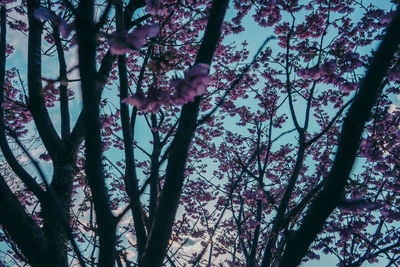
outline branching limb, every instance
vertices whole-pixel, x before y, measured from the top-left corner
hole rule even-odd
[[[336,207],[341,199],[343,190],[346,184],[359,148],[359,141],[363,131],[365,124],[370,116],[371,110],[376,101],[381,83],[386,73],[394,54],[398,49],[400,42],[400,36],[397,30],[400,26],[400,10],[398,10],[392,22],[388,28],[386,35],[381,43],[371,64],[365,76],[360,85],[360,89],[354,100],[344,121],[342,131],[339,138],[338,150],[332,167],[326,179],[326,183],[320,194],[314,200],[308,212],[305,216],[300,227],[289,241],[280,265],[282,267],[299,265],[310,245],[322,228],[326,220]]]

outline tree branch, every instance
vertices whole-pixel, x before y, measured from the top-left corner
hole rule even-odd
[[[115,263],[116,253],[115,246],[116,238],[115,234],[116,228],[116,220],[111,211],[109,204],[109,197],[106,189],[105,182],[104,172],[102,164],[102,148],[99,103],[100,99],[99,90],[101,85],[96,76],[96,34],[94,22],[94,0],[79,1],[78,14],[85,14],[85,16],[78,16],[76,22],[79,64],[80,72],[82,81],[81,82],[83,101],[83,121],[85,125],[91,127],[85,127],[85,137],[86,157],[85,168],[89,185],[92,193],[98,227],[99,241],[99,267],[113,267]]]
[[[130,199],[130,205],[132,212],[137,241],[138,251],[138,259],[143,255],[147,239],[147,235],[145,226],[144,215],[141,205],[138,181],[136,173],[135,161],[133,151],[133,135],[131,131],[129,116],[129,109],[126,103],[122,103],[122,100],[128,97],[128,83],[126,63],[126,59],[125,55],[118,56],[118,66],[120,86],[120,102],[121,122],[123,137],[126,167],[125,176],[125,186],[127,190],[127,193]],[[122,1],[116,1],[115,5],[116,11],[116,15],[117,31],[121,31],[124,30],[124,19],[122,9]]]
[[[61,122],[61,136],[63,140],[67,140],[70,134],[70,118],[68,102],[68,88],[67,67],[64,52],[60,36],[60,33],[57,25],[52,24],[53,31],[53,35],[57,51],[58,56],[60,81],[60,100]]]
[[[7,231],[10,235],[12,239],[18,246],[22,252],[29,260],[29,264],[34,267],[51,267],[47,264],[48,252],[48,243],[43,232],[36,223],[25,211],[23,207],[5,182],[4,177],[0,174],[0,223]]]
[[[32,0],[27,2],[28,8],[29,34],[28,45],[28,79],[29,101],[28,106],[31,112],[35,122],[35,124],[43,143],[46,149],[54,160],[55,160],[57,148],[61,147],[62,143],[56,131],[48,113],[43,95],[41,92],[42,88],[41,79],[41,41],[42,23],[34,17],[35,10],[40,7],[40,1],[36,0]]]
[[[0,52],[0,147],[7,162],[15,173],[23,182],[31,192],[35,194],[36,197],[38,197],[39,201],[43,201],[44,195],[44,190],[40,186],[28,172],[23,168],[15,157],[8,143],[5,130],[4,111],[3,105],[4,101],[5,66],[6,62],[6,15],[2,13],[1,22]],[[3,13],[4,6],[2,6],[1,9]]]
[[[357,152],[359,146],[359,142],[364,126],[370,115],[372,107],[376,101],[380,85],[385,75],[394,54],[398,49],[400,42],[400,36],[397,30],[400,26],[400,12],[398,9],[392,22],[388,28],[386,35],[381,43],[371,64],[367,71],[365,78],[361,82],[359,91],[354,100],[344,121],[342,130],[339,139],[338,151],[330,171],[323,189],[313,202],[300,227],[289,241],[280,265],[282,267],[299,265],[310,245],[322,228],[326,220],[338,204],[351,171]]]
[[[185,166],[191,141],[193,137],[196,127],[200,101],[200,97],[196,97],[194,102],[184,105],[181,112],[180,121],[175,137],[171,144],[172,148],[169,157],[166,173],[166,177],[163,190],[153,223],[141,266],[146,267],[157,267],[161,266],[166,254],[166,250],[171,233],[174,220],[178,205],[185,175]],[[203,40],[198,52],[196,59],[196,63],[202,63],[211,64],[214,52],[220,39],[220,31],[229,0],[214,0],[210,10],[210,13]]]

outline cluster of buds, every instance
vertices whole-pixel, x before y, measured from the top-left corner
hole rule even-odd
[[[163,16],[167,13],[167,9],[161,4],[159,0],[146,0],[146,6],[145,11],[150,13],[151,15],[156,16]]]
[[[320,66],[316,66],[311,68],[303,69],[298,70],[297,73],[299,76],[305,79],[310,79],[317,80],[325,76],[334,74],[337,68],[337,64],[335,62],[331,61],[325,63]]]
[[[136,50],[141,48],[145,44],[146,38],[153,38],[157,36],[159,31],[159,26],[155,24],[156,25],[148,25],[140,26],[136,28],[130,33],[126,31],[116,32],[109,35],[108,42],[110,49],[111,53],[117,55],[121,55],[129,52],[129,49],[134,49]]]
[[[208,74],[210,66],[208,64],[198,63],[191,67],[185,74],[184,79],[179,78],[172,81],[172,86],[176,88],[176,93],[171,96],[165,92],[152,87],[149,90],[147,98],[142,91],[140,91],[121,101],[134,106],[140,110],[155,113],[157,113],[162,105],[174,104],[179,105],[183,105],[194,100],[195,97],[203,94],[206,90],[206,86],[210,80]]]
[[[206,87],[210,80],[208,74],[210,66],[207,64],[202,63],[198,63],[191,67],[186,73],[184,79],[177,79],[173,80],[172,84],[176,89],[176,94],[172,97],[172,102],[177,105],[182,105],[193,101],[195,97],[201,95],[205,93]]]

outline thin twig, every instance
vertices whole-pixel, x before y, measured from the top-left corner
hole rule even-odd
[[[250,68],[257,60],[258,55],[259,55],[267,43],[276,38],[273,36],[269,36],[263,43],[260,47],[257,52],[254,56],[252,61],[245,67],[241,73],[228,89],[227,89],[222,97],[211,111],[207,114],[202,117],[197,123],[197,125],[200,125],[207,121],[216,111],[223,103],[225,99],[232,90],[235,89],[242,80],[244,76]]]

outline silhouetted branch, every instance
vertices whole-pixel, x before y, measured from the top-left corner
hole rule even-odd
[[[173,224],[178,206],[184,179],[185,166],[191,141],[197,125],[197,118],[199,110],[200,98],[196,96],[195,101],[184,105],[181,112],[180,121],[174,140],[172,141],[166,173],[166,177],[159,203],[150,233],[141,265],[143,267],[157,267],[161,266],[166,254],[166,250],[171,233]],[[202,44],[199,49],[196,59],[196,63],[202,63],[211,64],[214,52],[220,39],[220,31],[229,0],[214,0],[210,10],[210,13]]]
[[[304,218],[299,229],[293,235],[288,243],[280,265],[282,267],[299,265],[302,259],[307,252],[310,245],[322,228],[326,220],[338,204],[350,173],[359,147],[359,142],[365,124],[370,116],[371,110],[376,101],[380,85],[386,73],[394,54],[398,49],[400,42],[400,36],[397,29],[400,27],[400,11],[398,10],[393,20],[387,29],[387,33],[379,47],[367,72],[364,79],[361,82],[359,91],[355,98],[343,123],[343,127],[339,139],[338,150],[330,172],[329,173],[325,184],[320,194],[316,197]]]

